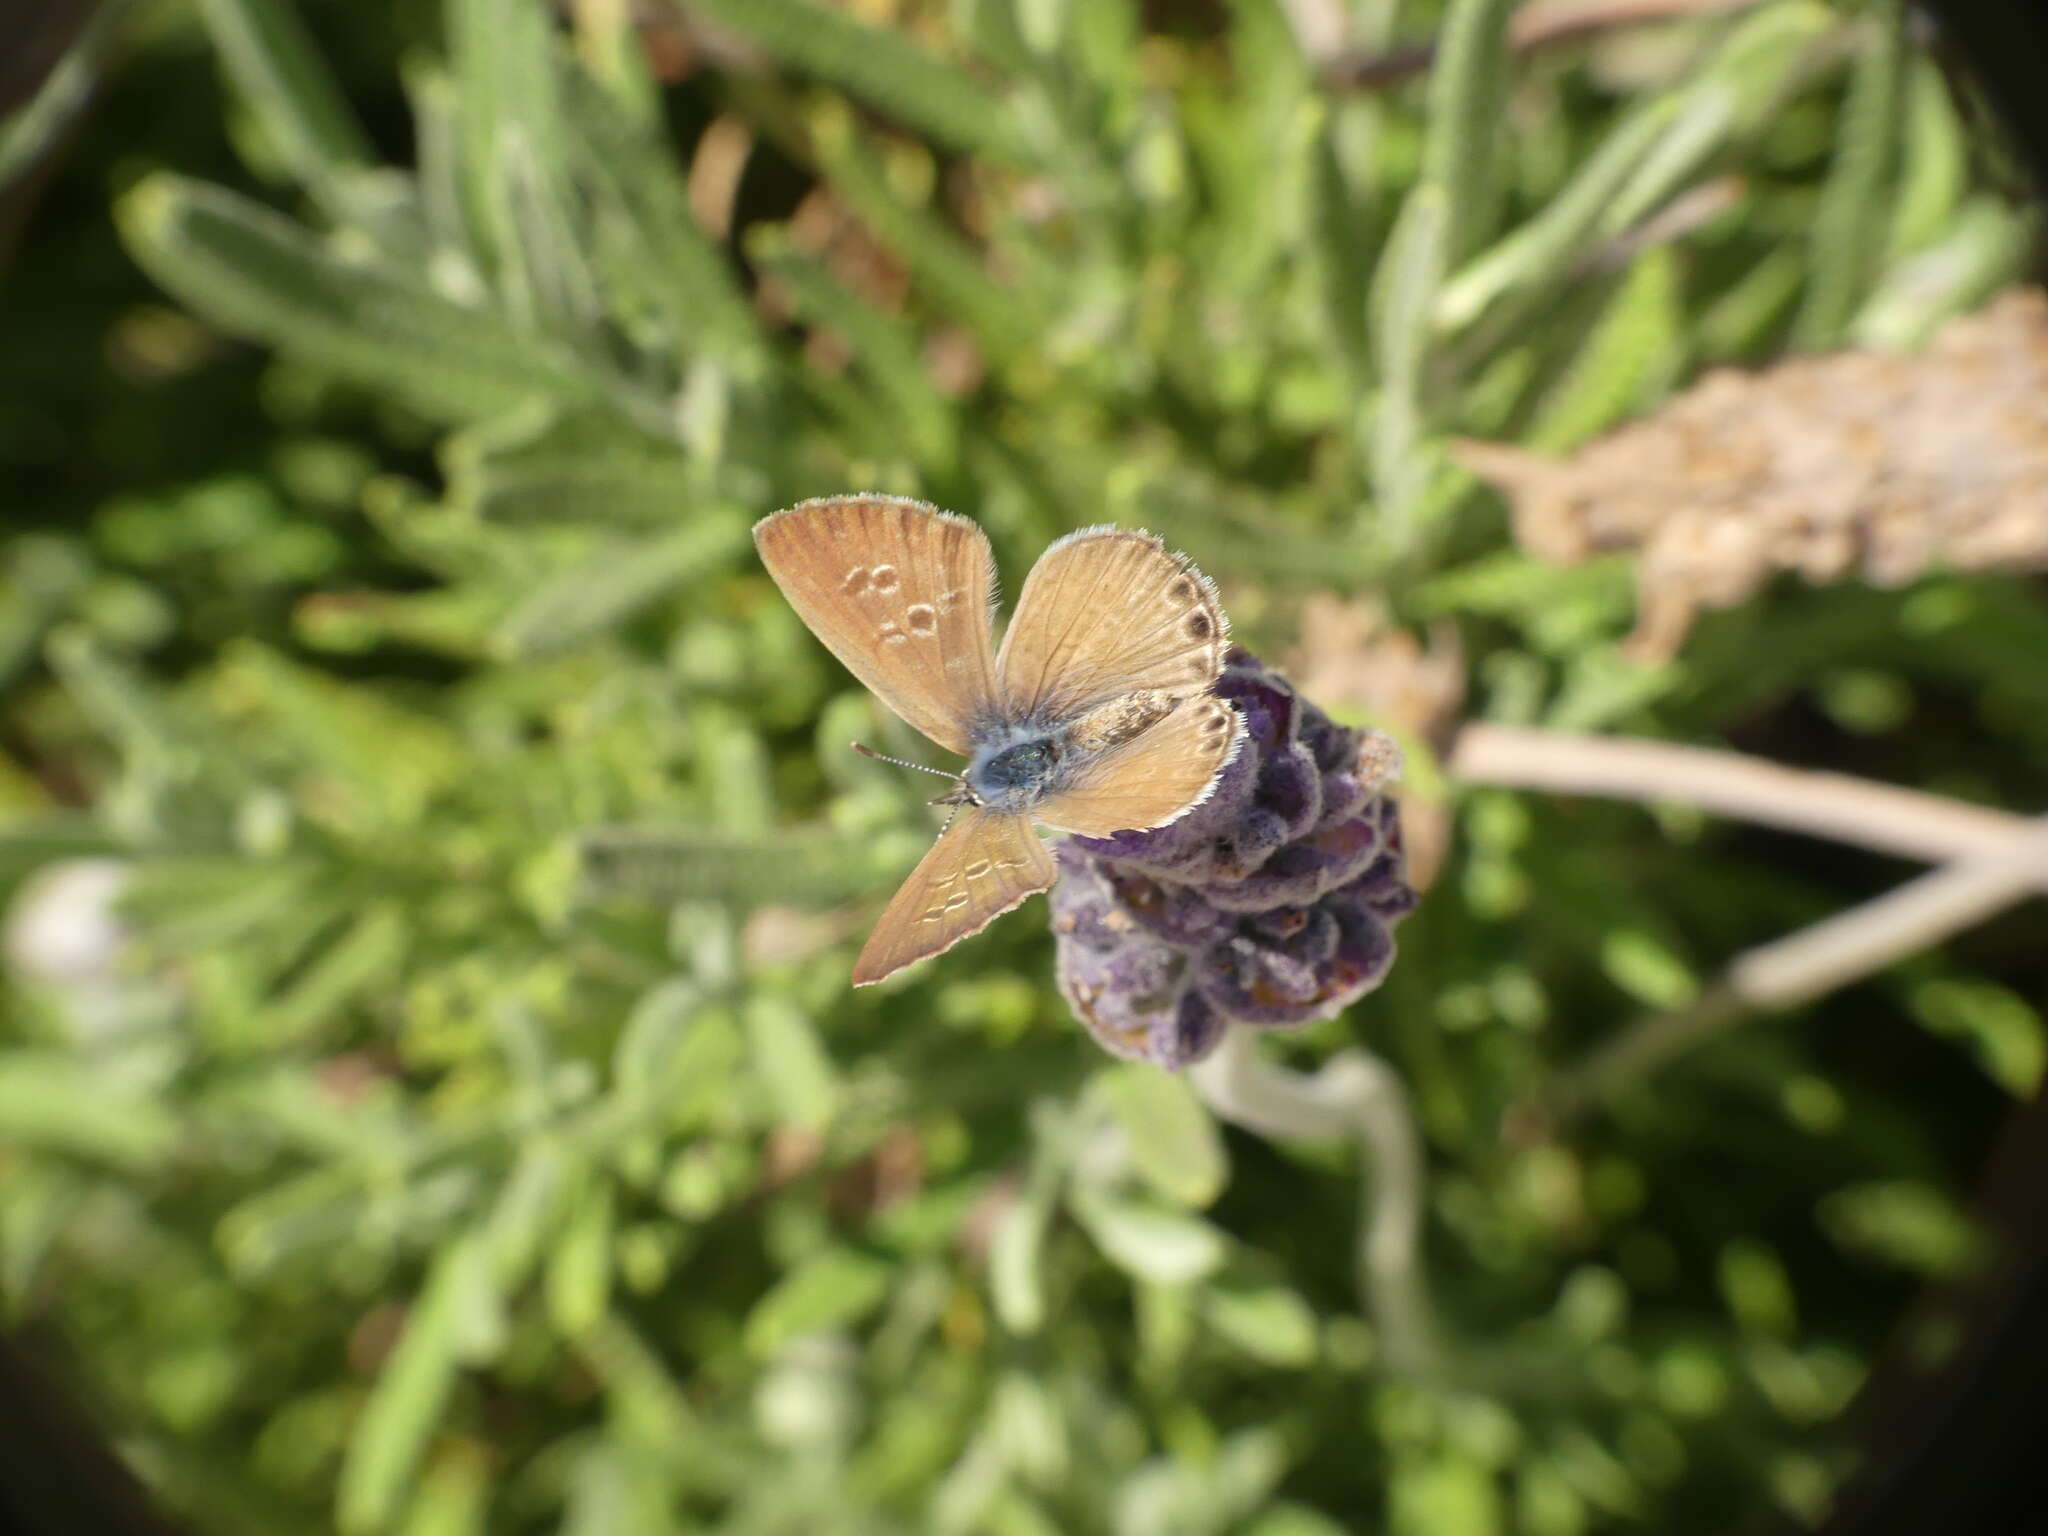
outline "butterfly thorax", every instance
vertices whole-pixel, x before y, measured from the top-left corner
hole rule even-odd
[[[994,725],[976,739],[976,749],[963,776],[966,801],[1002,813],[1027,813],[1068,786],[1078,772],[1106,752],[1135,738],[1172,712],[1181,700],[1159,690],[1141,690],[1103,702],[1066,721],[1029,720]]]

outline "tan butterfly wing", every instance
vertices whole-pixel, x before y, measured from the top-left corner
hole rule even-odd
[[[1219,676],[1228,642],[1227,623],[1210,584],[1190,563],[1147,533],[1097,527],[1072,534],[1050,546],[1027,577],[996,663],[1001,695],[1012,718],[1065,719],[1109,698],[1147,689],[1184,697],[1205,691]]]
[[[1032,895],[1053,886],[1058,872],[1051,851],[1035,834],[1027,817],[969,808],[958,815],[908,877],[886,909],[856,961],[852,978],[855,985],[872,984],[917,960],[942,952]]]
[[[1207,798],[1221,770],[1240,749],[1246,726],[1236,709],[1220,698],[1206,695],[1185,701],[1164,719],[1089,765],[1068,789],[1045,800],[1032,814],[1054,830],[1103,838],[1125,830],[1147,830],[1167,824]]]
[[[967,755],[974,722],[990,714],[994,705],[991,626],[995,574],[988,540],[972,521],[907,498],[868,494],[812,499],[763,519],[752,530],[762,561],[797,613],[847,669],[902,718],[943,748]]]

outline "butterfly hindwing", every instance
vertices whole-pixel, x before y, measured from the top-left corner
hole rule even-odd
[[[1050,888],[1058,875],[1053,855],[1034,832],[1027,816],[968,808],[959,814],[905,881],[881,917],[856,962],[852,979],[857,986],[877,982],[904,966],[947,949],[1035,893]]]
[[[1240,748],[1246,726],[1236,709],[1220,698],[1205,695],[1184,701],[1164,719],[1084,766],[1065,790],[1046,799],[1033,814],[1054,830],[1094,837],[1107,837],[1121,831],[1153,829],[1174,820],[1207,797],[1221,770]]]
[[[994,705],[991,621],[995,582],[990,547],[980,528],[970,520],[906,498],[869,494],[813,499],[767,517],[755,525],[754,538],[767,570],[805,623],[855,676],[908,723],[950,752],[970,754],[973,723],[988,717]]]
[[[1052,544],[1027,576],[996,664],[1001,697],[1012,718],[1063,720],[1114,697],[1150,689],[1185,698],[1205,691],[1219,676],[1228,642],[1227,624],[1209,581],[1151,534],[1106,528],[1080,530]]]

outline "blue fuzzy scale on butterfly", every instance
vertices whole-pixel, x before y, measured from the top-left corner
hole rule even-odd
[[[934,803],[978,805],[997,812],[1027,814],[1071,786],[1078,774],[1105,753],[1132,740],[1170,714],[1181,701],[1159,690],[1139,690],[1098,705],[1066,725],[1051,729],[1035,721],[989,727],[978,735],[976,750],[962,778],[962,788]]]

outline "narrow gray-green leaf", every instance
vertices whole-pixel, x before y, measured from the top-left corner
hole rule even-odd
[[[990,1241],[989,1278],[991,1300],[998,1318],[1012,1333],[1031,1335],[1043,1325],[1046,1313],[1045,1282],[1043,1273],[1045,1242],[1052,1215],[1050,1192],[1027,1191],[1005,1212]]]
[[[738,838],[691,828],[617,826],[590,830],[579,841],[586,882],[595,895],[628,895],[662,902],[704,897],[746,906],[766,901],[813,905],[845,900],[869,887],[861,848],[824,829],[801,829],[763,838]]]
[[[1226,1241],[1220,1229],[1196,1217],[1116,1196],[1075,1194],[1071,1203],[1075,1214],[1107,1259],[1135,1278],[1167,1286],[1183,1286],[1201,1279],[1220,1266],[1227,1254]]]
[[[543,1284],[549,1316],[557,1329],[568,1338],[579,1337],[595,1326],[609,1308],[613,1273],[614,1191],[610,1178],[600,1175],[589,1178],[549,1253]]]
[[[1485,230],[1497,188],[1495,160],[1504,126],[1507,70],[1507,23],[1516,0],[1452,0],[1441,24],[1427,102],[1427,126],[1420,180],[1444,188],[1448,199],[1446,242],[1447,259],[1456,261]]]
[[[59,139],[90,102],[101,69],[131,6],[131,0],[103,0],[29,101],[0,122],[0,190],[36,163]]]
[[[460,1307],[488,1262],[481,1241],[468,1235],[450,1243],[435,1261],[422,1294],[408,1313],[403,1333],[383,1367],[356,1424],[343,1458],[337,1495],[339,1526],[350,1536],[371,1536],[388,1526],[441,1419],[459,1370]]]
[[[505,655],[524,657],[560,650],[597,636],[624,623],[654,603],[735,555],[746,543],[746,518],[726,508],[698,508],[684,526],[652,537],[607,543],[599,552],[548,579],[502,622],[495,638]]]
[[[453,304],[410,276],[387,266],[347,263],[328,250],[306,228],[226,189],[160,173],[144,181],[118,205],[122,228],[138,261],[151,276],[183,301],[232,332],[269,342],[329,371],[387,391],[429,416],[460,422],[505,412],[536,396],[573,397],[585,391],[534,344],[512,334],[494,315]]]
[[[114,1074],[52,1052],[24,1049],[0,1053],[0,1143],[36,1148],[139,1171],[159,1166],[180,1140],[178,1118],[146,1092]]]
[[[688,0],[688,8],[738,31],[779,60],[841,88],[870,107],[954,149],[981,152],[1012,160],[1017,152],[1008,116],[993,87],[919,48],[900,33],[864,24],[843,10],[802,0]]]
[[[452,502],[478,517],[509,523],[545,522],[638,525],[673,522],[704,499],[702,466],[670,445],[640,432],[610,413],[592,409],[568,412],[528,411],[451,434],[440,451]]]
[[[363,910],[335,943],[327,947],[267,1010],[266,1031],[279,1043],[298,1043],[333,1022],[342,1009],[362,994],[395,985],[411,936],[400,910],[395,903],[376,903]]]
[[[1871,29],[1852,75],[1847,102],[1840,118],[1835,156],[1813,220],[1808,293],[1794,326],[1794,342],[1810,350],[1838,344],[1854,312],[1870,291],[1896,201],[1889,193],[1899,159],[1901,134],[1908,117],[1902,97],[1907,56],[1904,6],[1897,0],[1882,0],[1870,18]]]
[[[1605,216],[1615,196],[1677,118],[1681,103],[1667,96],[1631,112],[1536,216],[1449,278],[1436,295],[1434,320],[1442,330],[1458,330],[1473,321],[1497,298],[1513,290],[1555,281],[1565,272]]]
[[[824,1250],[784,1275],[748,1313],[743,1333],[749,1352],[759,1358],[773,1358],[790,1340],[803,1335],[847,1326],[874,1310],[887,1296],[894,1271],[878,1259],[842,1246]]]
[[[1125,1135],[1136,1171],[1158,1194],[1177,1205],[1198,1209],[1214,1203],[1228,1179],[1228,1158],[1215,1121],[1184,1076],[1138,1065],[1124,1065],[1108,1069],[1105,1086],[1108,1102]]]
[[[743,1009],[754,1075],[765,1087],[780,1123],[820,1131],[831,1119],[839,1091],[832,1064],[809,1018],[788,998],[770,994],[750,998]]]
[[[968,328],[994,358],[1010,359],[1042,346],[1046,320],[1030,289],[1004,286],[991,275],[981,254],[930,210],[912,203],[890,184],[870,142],[844,113],[820,113],[813,125],[813,144],[822,169],[832,186],[874,234],[904,260],[925,303]]]
[[[295,178],[320,194],[332,189],[339,178],[368,169],[376,162],[368,137],[350,110],[331,72],[289,0],[200,0],[201,15],[231,79],[267,137]]]
[[[1427,480],[1427,466],[1418,449],[1428,421],[1424,396],[1424,369],[1432,335],[1431,317],[1448,250],[1449,202],[1444,189],[1432,183],[1417,184],[1406,200],[1375,275],[1373,301],[1379,393],[1372,425],[1373,485],[1384,543],[1395,556],[1409,553],[1417,533],[1417,511]]]
[[[583,171],[616,214],[611,237],[597,243],[596,260],[608,264],[613,288],[645,293],[665,317],[677,350],[719,354],[756,372],[766,349],[758,315],[721,247],[696,222],[680,170],[667,147],[589,78],[572,72],[565,83],[564,108]]]
[[[1260,1363],[1283,1369],[1301,1369],[1313,1363],[1317,1350],[1317,1324],[1314,1312],[1297,1292],[1285,1286],[1251,1286],[1223,1281],[1206,1289],[1202,1298],[1202,1310],[1210,1327],[1229,1344]]]

